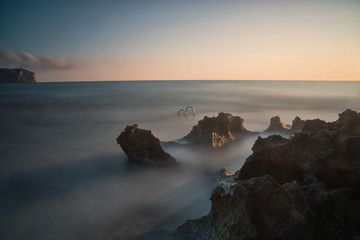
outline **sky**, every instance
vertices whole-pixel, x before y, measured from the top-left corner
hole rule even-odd
[[[147,80],[360,80],[360,0],[237,0],[180,0],[74,1],[1,0],[0,5],[0,67],[22,67],[35,72],[38,82],[60,81]]]

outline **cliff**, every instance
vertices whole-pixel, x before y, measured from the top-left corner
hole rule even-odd
[[[0,83],[35,83],[36,81],[35,77],[35,73],[25,69],[21,68],[10,69],[6,68],[0,68]]]

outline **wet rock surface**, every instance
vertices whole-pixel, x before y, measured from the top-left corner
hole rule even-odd
[[[163,150],[160,144],[160,140],[152,134],[150,130],[146,130],[142,129],[136,124],[132,126],[127,126],[123,132],[117,137],[117,142],[121,147],[128,157],[130,161],[140,162],[154,164],[176,164],[177,160]]]
[[[25,69],[19,68],[12,69],[4,68],[0,68],[0,83],[35,83],[36,81],[35,77],[35,73]]]
[[[340,114],[337,121],[328,123],[318,119],[306,121],[302,130],[289,139],[274,135],[266,138],[259,137],[253,147],[253,153],[246,161],[243,167],[234,175],[229,176],[223,169],[218,175],[220,182],[211,197],[212,207],[209,214],[199,219],[187,221],[174,232],[174,239],[305,239],[360,239],[360,233],[360,176],[360,114],[351,110],[347,110]]]
[[[248,135],[246,134],[252,133],[244,128],[244,120],[240,117],[232,115],[228,113],[219,113],[217,117],[204,117],[204,119],[199,121],[197,125],[193,127],[193,128],[189,134],[179,141],[197,145],[209,146],[213,148],[217,148],[225,146],[225,145],[234,141],[241,136]]]

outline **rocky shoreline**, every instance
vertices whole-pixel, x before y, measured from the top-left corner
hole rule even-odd
[[[209,214],[199,219],[189,220],[175,230],[173,239],[206,239],[210,240],[227,239],[350,239],[359,239],[360,233],[360,114],[349,109],[340,114],[337,121],[329,123],[319,120],[307,120],[302,131],[287,139],[275,135],[264,138],[259,137],[253,147],[253,153],[246,161],[243,167],[233,175],[223,174],[221,182],[211,196],[212,207]]]
[[[161,145],[170,146],[168,145],[204,147],[211,149],[221,149],[238,140],[251,135],[257,135],[260,133],[247,130],[244,125],[244,121],[241,117],[226,113],[220,112],[217,117],[208,117],[206,116],[195,125],[187,135],[180,139],[168,142],[163,142],[157,137],[152,134],[150,130],[141,129],[138,124],[134,124],[131,126],[127,126],[117,138],[117,142],[121,147],[128,157],[129,160],[139,162],[151,164],[162,164],[168,162],[174,162],[174,158],[164,151]],[[268,129],[263,132],[266,133],[276,133],[292,134],[302,129],[305,122],[298,117],[294,118],[292,126],[285,125],[281,122],[280,118],[276,116],[271,119]]]
[[[209,214],[198,219],[187,221],[166,237],[166,239],[205,239],[209,240],[262,239],[360,239],[360,170],[360,113],[349,109],[339,114],[339,120],[332,122],[327,122],[317,119],[304,121],[296,116],[291,127],[282,123],[279,117],[272,117],[269,128],[264,132],[293,134],[289,139],[276,134],[264,138],[259,136],[252,148],[253,153],[248,158],[240,170],[233,174],[229,173],[225,168],[214,174],[214,184],[216,188],[213,192],[211,198],[212,206]],[[221,113],[215,118],[205,118],[193,127],[192,131],[181,140],[195,146],[206,146],[212,149],[218,149],[252,132],[245,129],[242,118],[235,117],[230,114]],[[160,147],[160,140],[155,144]]]

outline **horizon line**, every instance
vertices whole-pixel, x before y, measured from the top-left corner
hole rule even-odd
[[[82,80],[74,81],[37,81],[37,83],[58,83],[65,82],[63,83],[79,82],[77,83],[84,82],[141,82],[154,81],[158,82],[163,81],[274,81],[295,82],[297,81],[302,82],[355,82],[359,81],[360,83],[360,80],[304,80],[288,79],[284,80],[274,79],[250,79],[252,80],[246,79],[134,79],[130,80],[88,80],[80,81]]]

